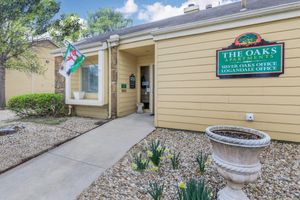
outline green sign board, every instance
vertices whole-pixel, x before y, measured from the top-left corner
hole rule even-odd
[[[125,83],[121,83],[121,89],[127,89],[127,84]]]
[[[217,50],[217,76],[221,78],[247,77],[272,76],[278,76],[284,72],[284,43],[278,43],[276,44],[268,45],[242,48],[222,50]]]

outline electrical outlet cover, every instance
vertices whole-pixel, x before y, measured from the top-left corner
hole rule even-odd
[[[254,114],[252,113],[246,113],[246,120],[249,121],[254,121]]]

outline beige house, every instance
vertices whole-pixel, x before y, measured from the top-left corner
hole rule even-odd
[[[154,125],[158,127],[203,131],[207,126],[216,124],[235,125],[250,127],[267,132],[274,139],[300,142],[300,13],[300,0],[248,0],[246,9],[242,9],[240,2],[198,11],[197,6],[188,7],[186,14],[172,18],[128,28],[111,33],[83,40],[75,45],[87,57],[86,61],[78,71],[65,80],[60,75],[56,76],[56,91],[65,93],[66,103],[72,106],[74,112],[78,115],[102,118],[122,117],[136,112],[138,102],[144,104],[145,111],[154,114]],[[282,71],[277,74],[267,72],[262,75],[251,74],[247,76],[228,76],[224,79],[217,74],[219,63],[216,51],[231,47],[237,36],[250,32],[257,33],[256,38],[262,37],[261,44],[282,44],[282,54],[278,55],[282,65]],[[56,58],[56,70],[62,59],[60,50],[53,52]],[[268,64],[258,63],[261,70],[270,69]],[[82,98],[74,98],[75,93],[82,92]],[[260,56],[255,57],[255,50],[252,59],[264,59]],[[235,51],[247,51],[247,46],[243,49]],[[271,54],[267,60],[273,58]],[[262,51],[269,53],[268,49]]]
[[[7,70],[5,79],[6,89],[5,88],[6,96],[6,101],[8,101],[11,97],[20,95],[24,94],[39,93],[54,93],[55,89],[55,76],[54,59],[50,52],[55,49],[57,49],[57,47],[54,43],[49,40],[40,40],[34,48],[37,55],[41,64],[45,66],[45,72],[41,75],[21,72],[16,70]]]

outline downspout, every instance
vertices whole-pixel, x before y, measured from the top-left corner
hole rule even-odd
[[[108,119],[112,118],[111,117],[111,46],[109,41],[107,39],[106,44],[107,42],[108,52]]]
[[[34,92],[34,83],[33,74],[30,74],[31,82],[31,94],[35,93]]]
[[[70,105],[68,107],[68,116],[71,116],[72,114],[73,107],[74,106]]]

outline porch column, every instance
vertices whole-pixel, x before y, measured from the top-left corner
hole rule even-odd
[[[65,78],[59,74],[59,69],[63,61],[63,57],[61,56],[57,57],[55,57],[55,93],[57,93],[65,95]]]
[[[111,105],[111,118],[116,118],[117,116],[117,104],[118,82],[118,54],[119,36],[117,35],[112,35],[108,41],[109,41],[111,49],[111,91],[111,101],[109,102]]]

